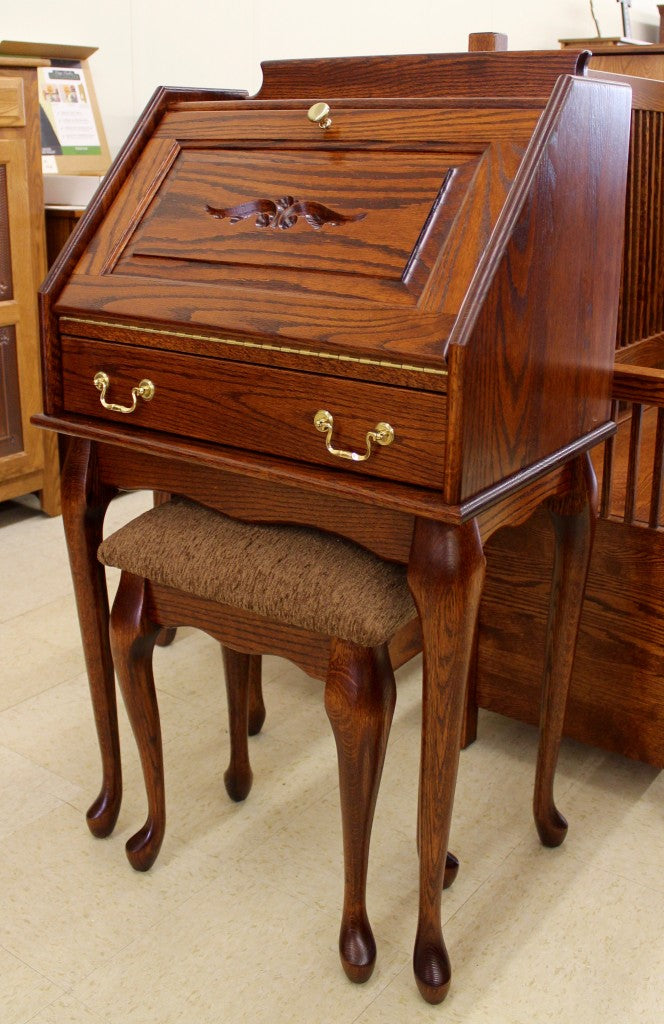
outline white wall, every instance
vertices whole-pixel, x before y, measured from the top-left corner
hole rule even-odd
[[[558,48],[558,38],[596,36],[588,0],[481,0],[335,0],[328,4],[313,4],[304,0],[161,0],[91,0],[68,9],[49,0],[32,0],[7,6],[2,15],[1,30],[5,39],[95,45],[100,49],[90,62],[111,151],[115,153],[157,85],[245,88],[254,93],[261,83],[259,61],[272,58],[388,53],[465,51],[471,31],[501,31],[509,35],[510,49]],[[634,36],[656,41],[659,22],[656,2],[632,0],[631,16]],[[616,0],[593,0],[603,36],[621,35],[620,8]]]

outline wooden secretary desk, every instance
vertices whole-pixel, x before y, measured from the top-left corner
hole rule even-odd
[[[350,537],[385,557],[404,562],[420,617],[424,662],[419,835],[421,896],[413,965],[420,991],[432,1003],[445,998],[451,973],[441,931],[440,908],[468,667],[484,571],[483,541],[502,525],[522,521],[544,501],[554,519],[556,550],[544,689],[557,723],[544,740],[536,777],[535,818],[544,843],[558,845],[567,828],[553,801],[553,776],[590,546],[595,499],[588,450],[613,432],[609,401],[616,320],[630,108],[629,89],[584,79],[584,56],[559,53],[360,58],[267,63],[259,95],[159,89],[41,291],[46,410],[39,423],[72,436],[64,476],[64,517],[104,770],[102,790],[87,816],[94,834],[109,834],[119,810],[121,779],[105,580],[95,556],[107,504],[117,490],[141,487],[179,493],[242,518],[312,524]]]

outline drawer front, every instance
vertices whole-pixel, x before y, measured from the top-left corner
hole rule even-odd
[[[438,488],[442,485],[446,427],[446,397],[440,394],[255,365],[89,340],[64,336],[62,342],[64,407],[65,411],[228,446],[361,473],[396,481]],[[394,429],[394,442],[384,447],[374,443],[368,460],[356,462],[328,453],[325,435],[314,427],[314,418],[319,409],[330,412],[334,423],[330,444],[336,449],[365,454],[367,433],[384,421]],[[127,414],[103,409],[93,378],[98,371],[105,371],[110,381],[105,401],[130,407],[132,390],[145,377],[154,383],[154,398],[146,403],[139,398],[134,412]]]

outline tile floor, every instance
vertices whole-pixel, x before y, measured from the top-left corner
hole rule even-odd
[[[265,659],[265,692],[268,717],[263,733],[251,741],[255,785],[245,805],[231,804],[221,781],[228,745],[219,649],[206,636],[182,629],[172,647],[157,651],[155,668],[164,729],[169,823],[161,856],[149,874],[135,874],[124,859],[124,842],[143,820],[145,805],[133,740],[124,720],[125,799],[115,834],[97,841],[87,831],[83,815],[98,786],[99,764],[60,519],[44,518],[31,499],[0,505],[0,1021],[4,1024],[229,1024],[237,1022],[395,1024],[443,1021],[453,1024],[596,1024],[654,1024],[664,1019],[664,775],[649,767],[572,743],[563,745],[557,787],[558,803],[570,820],[569,837],[558,851],[540,847],[529,815],[536,737],[533,729],[486,713],[481,715],[479,740],[461,756],[452,846],[463,862],[459,878],[443,900],[444,929],[454,966],[453,989],[443,1006],[426,1006],[415,991],[410,964],[417,893],[414,829],[417,784],[419,664],[399,671],[398,702],[375,823],[368,905],[380,949],[376,972],[364,987],[350,985],[338,965],[336,947],[342,880],[334,749],[318,685],[277,659]],[[113,529],[149,505],[146,493],[119,498],[108,515]]]

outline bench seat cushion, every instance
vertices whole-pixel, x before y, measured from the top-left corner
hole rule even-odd
[[[387,641],[416,614],[403,566],[388,562],[348,540],[308,527],[244,523],[183,498],[176,498],[141,515],[104,540],[98,552],[102,562],[156,582],[219,603],[254,612],[270,620],[292,624],[324,636],[336,636],[363,646],[375,646]]]

